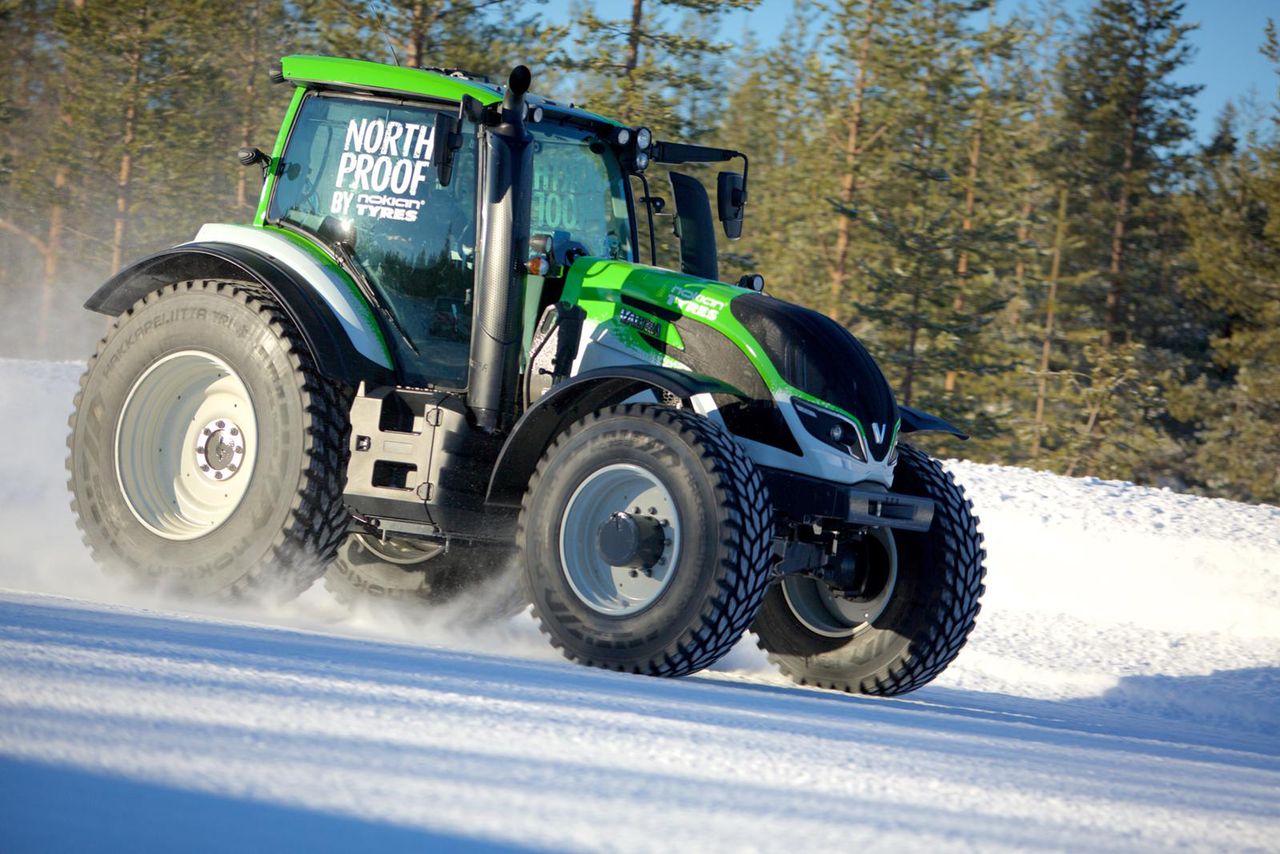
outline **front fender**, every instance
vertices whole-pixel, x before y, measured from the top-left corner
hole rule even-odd
[[[898,409],[901,422],[900,433],[923,432],[939,432],[951,434],[966,441],[970,437],[958,428],[941,418],[937,416],[912,407],[899,404]]]
[[[324,293],[309,277],[291,267],[273,253],[235,243],[208,241],[177,246],[140,260],[109,279],[84,303],[87,309],[113,316],[123,313],[138,300],[168,284],[195,279],[222,279],[253,282],[269,290],[303,337],[321,373],[337,381],[356,386],[361,380],[376,384],[394,384],[393,362],[372,319],[360,316],[345,305],[334,305],[337,297]]]
[[[539,459],[556,435],[583,416],[602,408],[617,404],[645,391],[664,392],[686,401],[698,394],[726,394],[738,397],[746,397],[741,391],[721,381],[694,373],[656,366],[626,365],[589,370],[553,387],[529,407],[513,427],[502,448],[490,480],[487,499],[490,504],[518,506]]]

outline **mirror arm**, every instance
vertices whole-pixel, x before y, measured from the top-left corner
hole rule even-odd
[[[740,207],[743,209],[745,215],[745,206],[747,202],[748,190],[749,159],[745,153],[739,152],[733,152],[734,156],[740,157],[743,161],[743,183],[741,191]]]

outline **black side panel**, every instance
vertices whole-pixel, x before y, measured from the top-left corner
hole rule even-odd
[[[255,282],[270,290],[303,336],[321,372],[331,379],[353,386],[363,380],[373,384],[395,384],[394,373],[357,352],[335,315],[306,282],[296,279],[292,272],[275,260],[247,248],[231,244],[201,243],[172,248],[146,258],[119,272],[98,289],[85,303],[85,308],[114,317],[129,309],[136,301],[166,285],[187,280],[217,278]]]
[[[817,312],[760,294],[744,294],[729,302],[733,315],[754,336],[787,383],[822,400],[828,401],[857,416],[864,422],[892,425],[898,417],[896,403],[888,384],[875,361],[858,340],[841,325]],[[884,459],[891,430],[885,430],[879,443],[873,434],[866,437],[874,457]]]
[[[674,324],[685,345],[683,350],[672,350],[666,354],[685,364],[696,373],[719,377],[744,391],[742,398],[723,395],[713,396],[728,429],[734,434],[746,439],[769,445],[799,456],[803,453],[787,425],[760,373],[736,344],[712,327],[693,318],[682,317]]]
[[[619,366],[588,371],[553,387],[522,415],[507,438],[493,471],[488,490],[488,500],[491,505],[518,506],[532,472],[546,447],[558,433],[580,418],[595,410],[616,404],[645,391],[668,392],[680,399],[687,399],[699,393],[743,397],[741,391],[720,381],[678,370],[651,366]]]
[[[901,419],[900,433],[923,432],[942,432],[957,436],[958,438],[967,440],[969,436],[940,417],[909,406],[898,406]]]
[[[738,347],[712,327],[661,306],[624,294],[621,300],[624,304],[674,324],[684,343],[684,348],[672,347],[656,337],[641,333],[645,341],[657,351],[688,366],[695,373],[721,378],[744,391],[744,397],[736,398],[725,395],[712,395],[729,431],[740,437],[772,446],[799,456],[803,453],[791,432],[758,370]]]

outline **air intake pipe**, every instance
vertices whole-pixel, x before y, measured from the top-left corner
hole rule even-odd
[[[484,141],[487,156],[482,160],[479,253],[476,274],[476,325],[471,350],[469,405],[479,427],[490,432],[505,430],[514,421],[520,352],[524,265],[528,256],[530,199],[532,182],[532,139],[525,126],[525,99],[532,77],[526,66],[517,66],[511,73],[496,124],[485,126]]]

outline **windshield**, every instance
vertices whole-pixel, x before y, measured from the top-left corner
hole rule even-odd
[[[531,214],[531,235],[567,232],[568,238],[584,245],[591,256],[619,260],[634,260],[625,177],[613,149],[590,130],[564,125],[546,123],[532,126],[535,148]]]
[[[446,188],[438,185],[434,130],[436,110],[375,100],[313,95],[303,103],[284,151],[268,213],[269,221],[312,234],[332,247],[335,235],[342,234],[350,255],[393,318],[401,335],[391,336],[408,383],[462,389],[467,383],[473,278],[476,195],[475,126],[464,127],[463,147],[455,157],[452,180]]]

